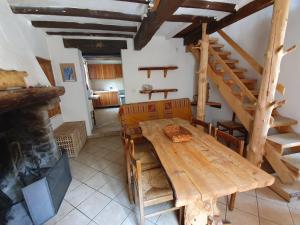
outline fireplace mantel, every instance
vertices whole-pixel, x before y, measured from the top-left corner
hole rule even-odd
[[[28,88],[12,90],[0,91],[0,113],[6,112],[20,108],[28,107],[28,106],[40,104],[44,104],[48,102],[52,99],[56,98],[64,94],[66,92],[65,91],[64,87],[35,87],[31,88]]]

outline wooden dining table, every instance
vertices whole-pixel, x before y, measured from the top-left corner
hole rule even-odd
[[[189,121],[176,118],[170,119],[163,119],[140,122],[143,136],[149,140],[153,145],[156,153],[169,179],[173,189],[175,197],[175,203],[176,207],[185,207],[185,225],[206,225],[208,216],[212,218],[221,218],[216,202],[218,198],[230,195],[237,192],[244,192],[272,185],[274,181],[273,177],[264,171],[253,165],[249,161],[219,142],[213,137],[204,132],[201,128],[197,128],[191,125]],[[189,130],[192,134],[192,140],[187,142],[175,143],[170,140],[164,133],[163,128],[170,124],[177,124]],[[222,224],[221,220],[218,224]]]

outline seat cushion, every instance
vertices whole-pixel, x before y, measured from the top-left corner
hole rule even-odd
[[[147,142],[146,143],[136,144],[135,147],[135,155],[136,159],[141,161],[142,165],[142,169],[143,171],[151,169],[160,167],[160,163],[159,161],[154,154],[153,149],[154,148],[151,143]]]
[[[171,186],[168,181],[167,177],[163,169],[161,168],[156,168],[158,169],[153,169],[145,171],[142,172],[142,186],[145,205],[145,206],[149,205],[153,205],[151,203],[159,204],[159,203],[168,201],[173,200],[173,192]]]

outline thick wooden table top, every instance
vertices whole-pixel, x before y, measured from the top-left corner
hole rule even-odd
[[[176,199],[176,206],[183,206],[197,200],[207,201],[231,194],[237,192],[242,192],[264,187],[269,186],[274,183],[274,178],[270,175],[253,165],[248,161],[227,147],[220,143],[211,136],[207,134],[199,128],[195,128],[187,121],[177,118],[172,119],[165,119],[142,122],[140,124],[144,136],[152,143],[159,158],[170,180],[174,190]],[[170,124],[177,124],[186,128],[194,135],[191,141],[183,143],[174,143],[163,133],[163,128]]]

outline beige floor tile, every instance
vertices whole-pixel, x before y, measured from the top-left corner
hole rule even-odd
[[[110,152],[105,155],[104,158],[114,163],[121,164],[119,165],[124,165],[125,161],[125,156],[123,152],[115,151],[111,152]]]
[[[101,193],[95,192],[92,194],[86,199],[82,202],[80,204],[77,208],[78,209],[91,219],[92,219],[104,208],[108,205],[111,200],[111,199]]]
[[[266,219],[279,224],[282,225],[293,225],[292,219],[290,214],[288,206],[283,204],[279,204],[275,201],[270,200],[258,199],[259,213],[260,217],[264,219]]]
[[[95,190],[91,188],[84,184],[81,184],[81,185],[66,194],[65,199],[66,200],[74,206],[76,207],[93,193],[95,192]]]
[[[97,223],[93,221],[92,221],[87,225],[97,225]]]
[[[294,224],[296,225],[300,225],[300,210],[298,209],[291,208],[290,210]]]
[[[113,201],[112,200],[94,219],[94,221],[99,225],[119,225],[123,223],[127,217],[131,212],[128,208],[124,207],[121,205]]]
[[[268,220],[260,218],[260,225],[278,225],[278,224]]]
[[[86,165],[71,159],[70,164],[72,176],[73,177],[82,182],[87,180],[98,172],[98,171]]]
[[[82,184],[82,182],[81,182],[75,178],[73,177],[72,176],[72,180],[69,186],[68,191],[72,191],[73,190]]]
[[[70,204],[64,200],[63,201],[59,209],[57,214],[52,218],[45,223],[44,225],[53,225],[60,221],[62,219],[75,208]]]
[[[100,192],[111,198],[115,198],[121,191],[125,189],[125,183],[122,181],[111,177],[110,179],[109,177],[105,185],[98,189],[99,191]]]
[[[233,225],[259,225],[259,218],[256,216],[255,215],[244,212],[237,209],[233,210],[235,211],[228,211],[227,213],[227,217],[226,219]]]
[[[249,190],[251,191],[243,192],[243,193],[251,196],[256,197],[256,190]]]
[[[159,225],[179,225],[179,222],[177,216],[175,212],[169,212],[171,213],[166,213],[161,215],[158,220],[156,224]]]
[[[114,201],[115,201],[124,206],[130,209],[133,209],[134,208],[134,204],[131,204],[128,197],[128,193],[127,189],[125,189],[119,193],[114,199]]]
[[[118,179],[123,179],[125,175],[125,172],[124,167],[121,166],[117,164],[113,163],[109,164],[108,165],[105,169],[104,168],[101,172],[108,175]]]
[[[242,193],[238,193],[236,197],[235,208],[245,212],[250,213],[256,216],[258,216],[258,212],[257,201],[256,197]]]
[[[270,200],[277,203],[286,205],[287,203],[286,201],[270,189],[266,187],[267,188],[256,189],[257,196],[259,199],[263,199]]]
[[[173,206],[172,205],[171,203],[163,203],[161,204],[148,207],[145,208],[145,214],[150,214],[167,209]],[[157,216],[156,216],[149,218],[149,221],[153,223],[157,223],[157,222],[160,217],[160,215],[159,215]],[[137,207],[136,206],[134,210],[136,214],[139,212]]]
[[[122,224],[123,225],[139,225],[138,222],[138,220],[135,214],[133,213],[131,213]],[[145,221],[145,225],[154,225],[154,223],[150,222],[152,221],[146,220]]]
[[[106,183],[108,179],[107,180],[107,175],[102,174],[104,173],[99,172],[93,176],[86,181],[84,183],[91,187],[95,189],[98,189],[104,186]]]
[[[76,209],[72,210],[70,213],[57,223],[57,225],[85,225],[89,224],[91,220],[86,216]]]
[[[288,204],[289,207],[292,208],[300,210],[300,197],[299,200],[293,201],[289,203]]]

